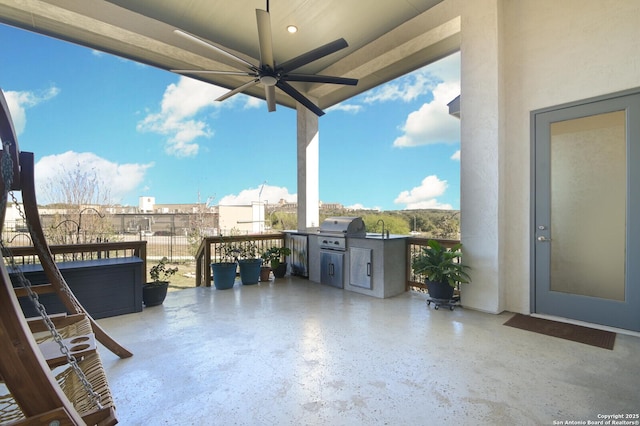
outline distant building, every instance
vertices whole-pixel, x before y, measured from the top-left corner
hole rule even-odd
[[[155,197],[144,196],[140,196],[139,199],[139,208],[140,212],[147,213],[152,213],[154,210],[155,201]]]
[[[80,209],[83,218],[98,211],[109,214],[113,232],[122,233],[153,235],[187,235],[191,229],[199,229],[206,235],[219,235],[263,233],[267,230],[265,223],[268,214],[276,211],[297,212],[297,203],[290,203],[283,199],[273,205],[262,202],[255,202],[250,205],[221,205],[211,206],[203,203],[181,204],[157,204],[154,196],[140,196],[138,206],[107,205],[87,205]],[[39,206],[39,213],[44,226],[55,226],[64,215],[78,215],[78,208],[70,210],[62,207]],[[26,226],[21,218],[18,209],[22,207],[9,204],[6,212],[4,229],[16,232],[26,231]],[[344,210],[344,205],[337,203],[321,203],[320,209],[333,211]],[[78,218],[70,217],[79,222]]]

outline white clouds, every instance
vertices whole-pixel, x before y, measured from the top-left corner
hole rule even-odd
[[[355,114],[361,111],[362,110],[362,106],[360,105],[344,103],[339,103],[327,109],[327,112],[332,111],[343,111],[348,113]]]
[[[405,209],[444,209],[446,210],[454,208],[449,204],[443,204],[437,201],[437,197],[442,196],[445,192],[448,186],[447,181],[440,180],[436,175],[430,175],[423,179],[420,186],[412,188],[410,191],[402,191],[394,201],[395,204],[405,204]]]
[[[160,112],[147,115],[143,120],[138,123],[137,130],[142,131],[147,131],[169,136],[165,148],[166,153],[178,157],[188,157],[195,156],[199,150],[199,145],[195,140],[200,137],[211,137],[214,133],[206,122],[196,116],[209,108],[221,105],[213,101],[228,90],[216,86],[181,76],[177,84],[170,84],[166,89],[161,104]]]
[[[381,211],[381,208],[379,207],[366,207],[362,204],[360,203],[356,203],[356,204],[345,206],[345,209],[350,210],[364,210]]]
[[[443,82],[454,81],[460,81],[460,52],[457,52],[427,66],[426,69]]]
[[[458,150],[449,158],[452,160],[456,161],[460,161],[460,150]]]
[[[419,110],[410,113],[402,129],[404,134],[396,139],[393,144],[395,147],[408,147],[428,144],[443,143],[453,143],[459,141],[460,135],[460,127],[459,120],[449,114],[447,104],[460,94],[460,86],[459,82],[446,82],[438,85],[433,92],[434,99],[431,102],[423,104]]]
[[[393,142],[393,146],[400,147],[409,147],[429,144],[458,142],[460,138],[460,127],[459,120],[449,115],[447,104],[460,94],[460,53],[458,52],[371,91],[364,99],[364,103],[378,103],[392,101],[410,102],[421,96],[425,96],[432,92],[433,98],[430,102],[424,104],[416,111],[410,113],[401,128],[403,134]]]
[[[237,95],[235,96],[240,96],[246,98],[246,103],[245,101],[244,109],[250,109],[264,107],[266,105],[264,100],[252,96],[244,95]]]
[[[418,96],[427,94],[438,82],[435,76],[427,68],[423,68],[383,85],[379,88],[373,90],[364,98],[364,102],[369,104],[374,103],[400,100],[406,102],[416,99]]]
[[[223,205],[249,205],[254,202],[262,201],[271,204],[277,204],[282,198],[287,202],[293,203],[297,202],[297,194],[289,194],[287,187],[281,187],[265,185],[259,187],[242,190],[239,194],[235,195],[233,194],[227,195],[220,199],[218,204]]]
[[[27,122],[26,115],[26,109],[33,107],[43,102],[50,100],[59,94],[61,92],[57,87],[53,86],[48,89],[39,93],[29,92],[8,91],[4,93],[12,118],[17,135],[21,135],[24,130]]]
[[[143,180],[147,169],[153,166],[153,163],[145,164],[130,163],[124,164],[115,163],[88,152],[82,153],[68,151],[62,154],[46,156],[40,159],[35,166],[35,178],[39,193],[44,193],[44,183],[60,181],[60,176],[65,174],[74,169],[78,164],[82,171],[91,171],[96,173],[98,180],[104,183],[104,187],[109,189],[113,202],[118,202],[131,192],[135,191]],[[60,200],[48,200],[48,202],[54,202]]]

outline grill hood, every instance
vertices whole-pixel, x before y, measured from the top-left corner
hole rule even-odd
[[[319,229],[320,234],[337,236],[354,237],[366,237],[366,227],[361,217],[342,217],[330,217],[323,221]]]

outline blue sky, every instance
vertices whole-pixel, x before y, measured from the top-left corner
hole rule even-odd
[[[272,203],[282,199],[296,201],[296,111],[279,105],[276,112],[268,113],[264,101],[239,94],[223,102],[212,101],[227,90],[168,72],[72,44],[0,24],[0,87],[5,93],[14,121],[21,150],[35,153],[37,187],[76,166],[94,170],[109,190],[113,202],[137,206],[139,196],[154,196],[157,203],[192,203],[209,199],[214,204],[247,204],[260,199]],[[424,208],[459,209],[459,120],[448,115],[446,104],[460,93],[460,54],[454,54],[424,68],[348,100],[328,110],[319,120],[320,174],[320,201],[327,203],[340,203],[345,206],[389,210]],[[55,202],[41,189],[37,196],[41,203]]]

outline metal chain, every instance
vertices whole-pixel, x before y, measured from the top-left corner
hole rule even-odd
[[[40,315],[48,330],[59,347],[60,351],[66,358],[68,363],[74,371],[90,399],[92,404],[99,409],[103,408],[101,402],[101,395],[95,391],[84,373],[79,366],[77,360],[63,341],[63,338],[56,328],[53,322],[47,313],[45,308],[39,300],[38,294],[33,291],[31,283],[18,266],[10,249],[9,249],[0,238],[0,246],[3,256],[9,259],[9,269],[18,278],[18,282],[26,291],[29,298]],[[2,171],[5,187],[4,193],[0,203],[0,208],[6,209],[8,194],[13,182],[12,163],[10,156],[8,154],[8,145],[4,145],[2,160]],[[18,206],[18,211],[31,231],[30,226],[26,219],[22,211]],[[17,206],[17,201],[13,193],[11,193],[12,199]],[[60,273],[58,269],[54,268],[56,270]]]
[[[82,313],[82,308],[77,301],[75,297],[72,293],[66,281],[59,270],[55,265],[52,259],[48,257],[44,257],[48,267],[55,272],[58,280],[61,284],[61,290],[69,296],[69,300],[73,303],[76,313]],[[36,247],[42,252],[46,251],[44,246],[32,230],[30,222],[27,219],[25,214],[15,196],[12,190],[9,193],[16,208],[19,215],[26,225],[35,248]]]

